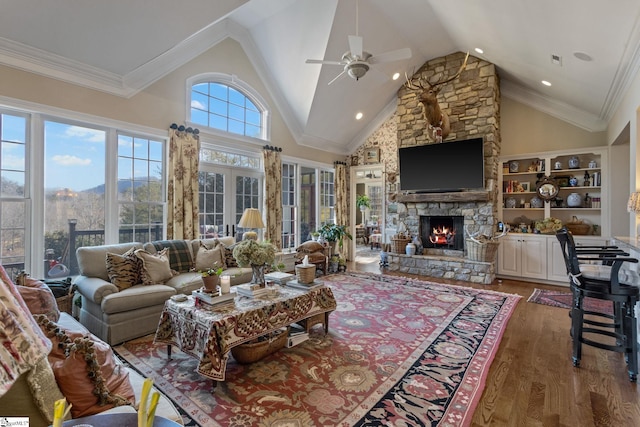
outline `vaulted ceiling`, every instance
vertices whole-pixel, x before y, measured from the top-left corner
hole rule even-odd
[[[229,36],[240,43],[264,81],[298,143],[348,155],[395,110],[395,94],[404,81],[389,78],[395,72],[410,73],[427,61],[456,51],[467,51],[497,66],[503,95],[534,107],[589,131],[603,130],[640,65],[640,3],[636,0],[605,2],[599,0],[525,1],[503,0],[472,1],[468,0],[192,0],[183,3],[172,0],[113,0],[109,1],[39,0],[5,0],[0,7],[0,63],[128,98]],[[362,35],[364,50],[374,55],[407,47],[413,52],[410,59],[376,65],[359,81],[346,77],[329,84],[342,70],[342,66],[307,64],[306,59],[339,60],[349,48],[348,35]],[[541,85],[542,79],[553,83],[550,87]],[[357,112],[363,112],[362,120],[354,119]],[[484,54],[475,53],[474,48],[483,48]]]

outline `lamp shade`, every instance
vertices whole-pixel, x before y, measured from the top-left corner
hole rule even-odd
[[[265,227],[259,210],[255,208],[246,208],[238,224],[238,226],[242,228],[257,229],[261,229]]]
[[[629,212],[640,213],[640,192],[632,192],[630,196],[628,201],[627,210]]]

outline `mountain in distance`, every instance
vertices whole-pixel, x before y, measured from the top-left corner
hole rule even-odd
[[[159,182],[160,179],[153,177],[145,177],[138,180],[134,181],[134,189],[144,185],[148,182]],[[105,193],[105,184],[102,184],[95,187],[85,190],[80,191],[86,193],[93,193],[101,195]],[[130,188],[131,181],[127,179],[118,180],[118,193],[125,191]]]

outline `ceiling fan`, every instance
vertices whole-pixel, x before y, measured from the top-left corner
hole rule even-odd
[[[331,84],[340,78],[346,75],[356,80],[362,78],[369,70],[371,65],[379,63],[390,62],[407,59],[411,58],[412,54],[410,48],[406,48],[390,51],[375,55],[363,50],[363,38],[358,35],[358,0],[356,0],[356,35],[348,35],[348,41],[350,50],[344,53],[340,61],[324,60],[307,59],[305,63],[312,64],[317,64],[338,65],[343,66],[343,71],[327,84]]]

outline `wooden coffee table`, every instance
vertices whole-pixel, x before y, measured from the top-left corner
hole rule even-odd
[[[329,313],[336,309],[336,302],[330,287],[322,286],[308,291],[278,286],[276,293],[255,298],[237,296],[231,305],[216,306],[196,305],[193,297],[189,296],[186,301],[180,302],[170,300],[166,302],[156,333],[155,342],[167,344],[169,358],[171,346],[176,346],[182,351],[198,359],[197,372],[206,377],[218,381],[224,381],[227,362],[231,348],[295,323],[301,323],[307,329],[316,324],[322,323],[327,333]]]

